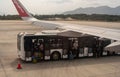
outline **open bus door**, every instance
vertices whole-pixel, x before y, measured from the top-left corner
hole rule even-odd
[[[32,57],[33,60],[37,60],[38,61],[43,60],[44,56],[45,47],[43,46],[45,46],[44,43],[44,39],[43,38],[40,38],[36,39],[32,39],[32,46],[33,44],[32,49],[33,47],[32,52],[33,52]]]
[[[24,50],[25,48],[24,52],[25,50],[25,55],[26,61],[30,61],[35,60],[33,61],[37,60],[35,61],[43,60],[44,50],[45,46],[44,48],[44,39],[41,39],[33,37],[26,37],[28,36],[24,37]]]
[[[79,53],[78,46],[78,38],[69,38],[69,59],[77,58],[78,56],[78,51]]]

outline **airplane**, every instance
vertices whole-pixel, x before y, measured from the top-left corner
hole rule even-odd
[[[16,8],[18,12],[20,17],[24,20],[30,22],[34,25],[37,25],[44,28],[44,29],[53,30],[59,29],[64,30],[72,31],[81,33],[95,36],[102,38],[106,38],[108,39],[115,40],[114,42],[105,47],[105,49],[111,51],[109,50],[116,51],[120,52],[120,30],[114,29],[103,28],[99,27],[95,27],[84,25],[69,24],[65,23],[61,23],[49,21],[39,20],[33,17],[27,10],[19,0],[12,0],[12,1]]]

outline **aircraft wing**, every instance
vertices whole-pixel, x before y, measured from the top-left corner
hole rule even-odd
[[[33,17],[26,9],[19,0],[12,0],[14,5],[15,5],[16,8],[21,18],[26,21],[31,22],[32,24],[40,26],[46,29],[58,29],[65,30],[69,30],[82,33],[85,34],[87,34],[100,37],[103,38],[107,38],[112,40],[116,40],[118,46],[118,43],[120,46],[120,30],[112,29],[97,27],[82,25],[69,24],[65,23],[61,23],[49,21],[45,21],[39,20]],[[116,45],[115,43],[113,46],[112,44],[112,47]]]
[[[54,29],[58,29],[69,30],[82,33],[85,34],[87,34],[97,36],[103,38],[108,38],[108,39],[120,41],[120,30],[114,29],[105,28],[92,26],[82,25],[71,24],[63,23],[48,21],[37,21],[32,24],[36,25],[40,25],[47,28],[48,27],[49,28],[50,26],[52,30],[52,27]]]

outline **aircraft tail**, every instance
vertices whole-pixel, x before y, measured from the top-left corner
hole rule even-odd
[[[24,20],[29,21],[36,21],[37,19],[32,16],[22,4],[19,0],[12,0],[12,1],[18,12],[20,17]]]

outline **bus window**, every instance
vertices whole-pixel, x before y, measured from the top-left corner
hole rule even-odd
[[[50,51],[48,50],[45,51],[45,56],[50,56]]]
[[[62,39],[50,39],[50,48],[54,48],[52,49],[58,48],[56,49],[61,48],[62,48],[63,43],[62,45]]]
[[[44,39],[32,39],[33,50],[34,52],[37,51],[38,52],[39,51],[43,51],[44,49]]]
[[[69,54],[68,53],[67,49],[64,49],[63,51],[63,55]]]
[[[88,52],[88,53],[92,53],[93,52],[91,47],[90,49],[89,47]]]
[[[78,47],[78,41],[76,40],[73,41],[73,45],[72,49],[76,49],[77,51]]]
[[[25,51],[32,51],[32,39],[29,37],[25,37],[24,40],[24,47]]]
[[[38,50],[40,53],[41,51],[43,55],[44,49],[44,39],[38,39]]]
[[[79,48],[79,53],[82,54],[84,53],[84,48]]]
[[[68,44],[69,46],[68,42],[69,43],[68,39],[64,37],[63,42],[63,55],[69,54],[68,53],[69,47]]]
[[[50,56],[50,43],[49,45],[50,41],[47,37],[45,40],[44,46],[45,48],[44,52],[45,50],[45,56]]]
[[[36,39],[32,39],[33,50],[34,52],[38,51],[38,40]]]
[[[78,39],[76,38],[69,38],[69,43],[70,49],[77,49],[78,47]]]

